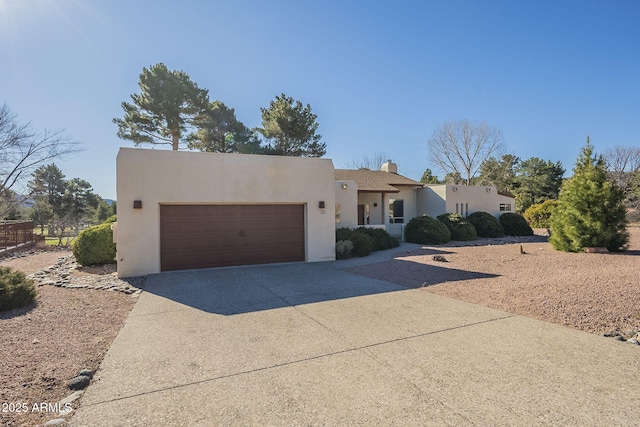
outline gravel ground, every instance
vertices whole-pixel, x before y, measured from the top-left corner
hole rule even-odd
[[[38,299],[36,304],[0,314],[0,406],[0,425],[5,426],[41,425],[58,416],[57,412],[33,411],[33,404],[49,403],[54,404],[72,393],[66,387],[67,382],[85,368],[96,370],[136,301],[129,295],[111,291],[84,289],[68,289],[41,285],[38,289]],[[55,263],[59,257],[70,255],[68,251],[46,251],[24,257],[0,261],[0,266],[8,266],[30,274]],[[98,280],[98,275],[90,269],[81,269],[72,274],[86,276],[93,274]],[[27,412],[16,412],[16,404],[20,404]]]
[[[416,253],[402,254],[393,260],[364,266],[347,268],[348,271],[437,294],[598,334],[614,330],[623,332],[640,329],[640,228],[630,228],[631,243],[627,252],[602,254],[584,253],[567,253],[555,251],[545,238],[538,237],[518,239],[487,239],[470,243],[452,242],[446,245],[428,246]],[[433,255],[441,255],[448,262],[434,261]],[[520,254],[520,245],[525,253]],[[511,243],[501,244],[504,240]]]

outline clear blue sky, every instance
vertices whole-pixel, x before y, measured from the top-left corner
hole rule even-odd
[[[163,61],[170,69],[184,69],[199,86],[209,89],[210,96],[236,109],[236,116],[249,127],[260,126],[260,109],[281,92],[312,105],[329,156],[338,168],[366,155],[385,151],[399,166],[399,173],[418,180],[427,166],[443,176],[428,160],[427,142],[435,127],[446,120],[484,120],[503,130],[509,152],[524,158],[534,157],[562,162],[569,174],[588,133],[598,153],[613,145],[640,146],[640,0],[462,1],[265,1],[7,0],[0,0],[0,99],[23,121],[30,121],[35,128],[64,129],[66,134],[82,142],[86,151],[57,163],[68,178],[85,178],[103,198],[115,198],[115,159],[119,146],[133,147],[131,142],[118,139],[112,118],[122,116],[121,103],[138,91],[138,77],[142,69]]]

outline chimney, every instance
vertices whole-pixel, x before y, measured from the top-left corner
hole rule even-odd
[[[397,174],[398,172],[397,168],[397,164],[394,163],[390,160],[386,161],[388,162],[383,163],[381,167],[381,171]]]

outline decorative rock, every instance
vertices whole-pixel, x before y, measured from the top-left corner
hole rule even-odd
[[[628,343],[639,345],[640,343],[637,339],[633,338],[626,341]]]
[[[63,418],[56,418],[58,419],[53,419],[45,423],[45,426],[51,426],[62,425],[65,423],[65,419]]]
[[[80,371],[79,376],[84,376],[90,378],[90,379],[93,378],[93,373],[91,370],[87,369],[84,369]]]
[[[89,385],[90,381],[90,378],[86,376],[78,376],[69,381],[67,385],[68,388],[74,390],[81,390],[85,388]]]
[[[433,255],[432,259],[435,261],[442,262],[448,262],[444,256],[440,255]]]
[[[78,399],[79,398],[84,394],[84,390],[78,390],[73,393],[60,401],[59,404],[60,407],[64,407],[66,404],[71,403]]]
[[[587,253],[607,253],[609,252],[607,248],[601,247],[587,247],[583,250]]]

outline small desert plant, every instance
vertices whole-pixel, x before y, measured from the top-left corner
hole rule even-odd
[[[492,238],[505,236],[504,230],[499,220],[492,215],[486,212],[475,212],[468,216],[468,219],[475,228],[478,236],[481,237]]]
[[[360,227],[355,231],[363,233],[369,236],[373,239],[374,243],[374,251],[383,250],[394,248],[399,246],[399,241],[395,238],[390,235],[385,229],[377,228],[370,228]]]
[[[451,238],[451,233],[447,227],[441,222],[434,218],[427,215],[420,216],[410,220],[405,229],[405,238],[407,242],[422,244],[440,244],[448,242]]]
[[[336,242],[336,259],[340,260],[343,259],[347,259],[351,257],[351,254],[354,247],[353,243],[349,240],[341,240]]]
[[[5,311],[24,306],[34,302],[37,292],[33,281],[26,278],[25,274],[19,271],[15,271],[8,267],[0,268],[0,311]]]
[[[444,213],[436,218],[447,227],[451,233],[451,240],[463,241],[477,240],[477,234],[474,226],[467,220],[459,214],[455,213]]]
[[[499,217],[499,221],[503,227],[505,234],[511,236],[529,236],[533,235],[533,231],[527,222],[523,217],[518,214],[514,213],[505,213]]]
[[[73,249],[73,254],[79,264],[86,266],[101,264],[108,264],[114,262],[116,255],[116,248],[113,242],[113,233],[111,229],[111,224],[107,223],[88,228],[81,232],[74,242]]]
[[[559,201],[550,199],[538,204],[532,205],[524,211],[523,216],[532,228],[550,228],[550,218],[554,209],[557,205]]]

